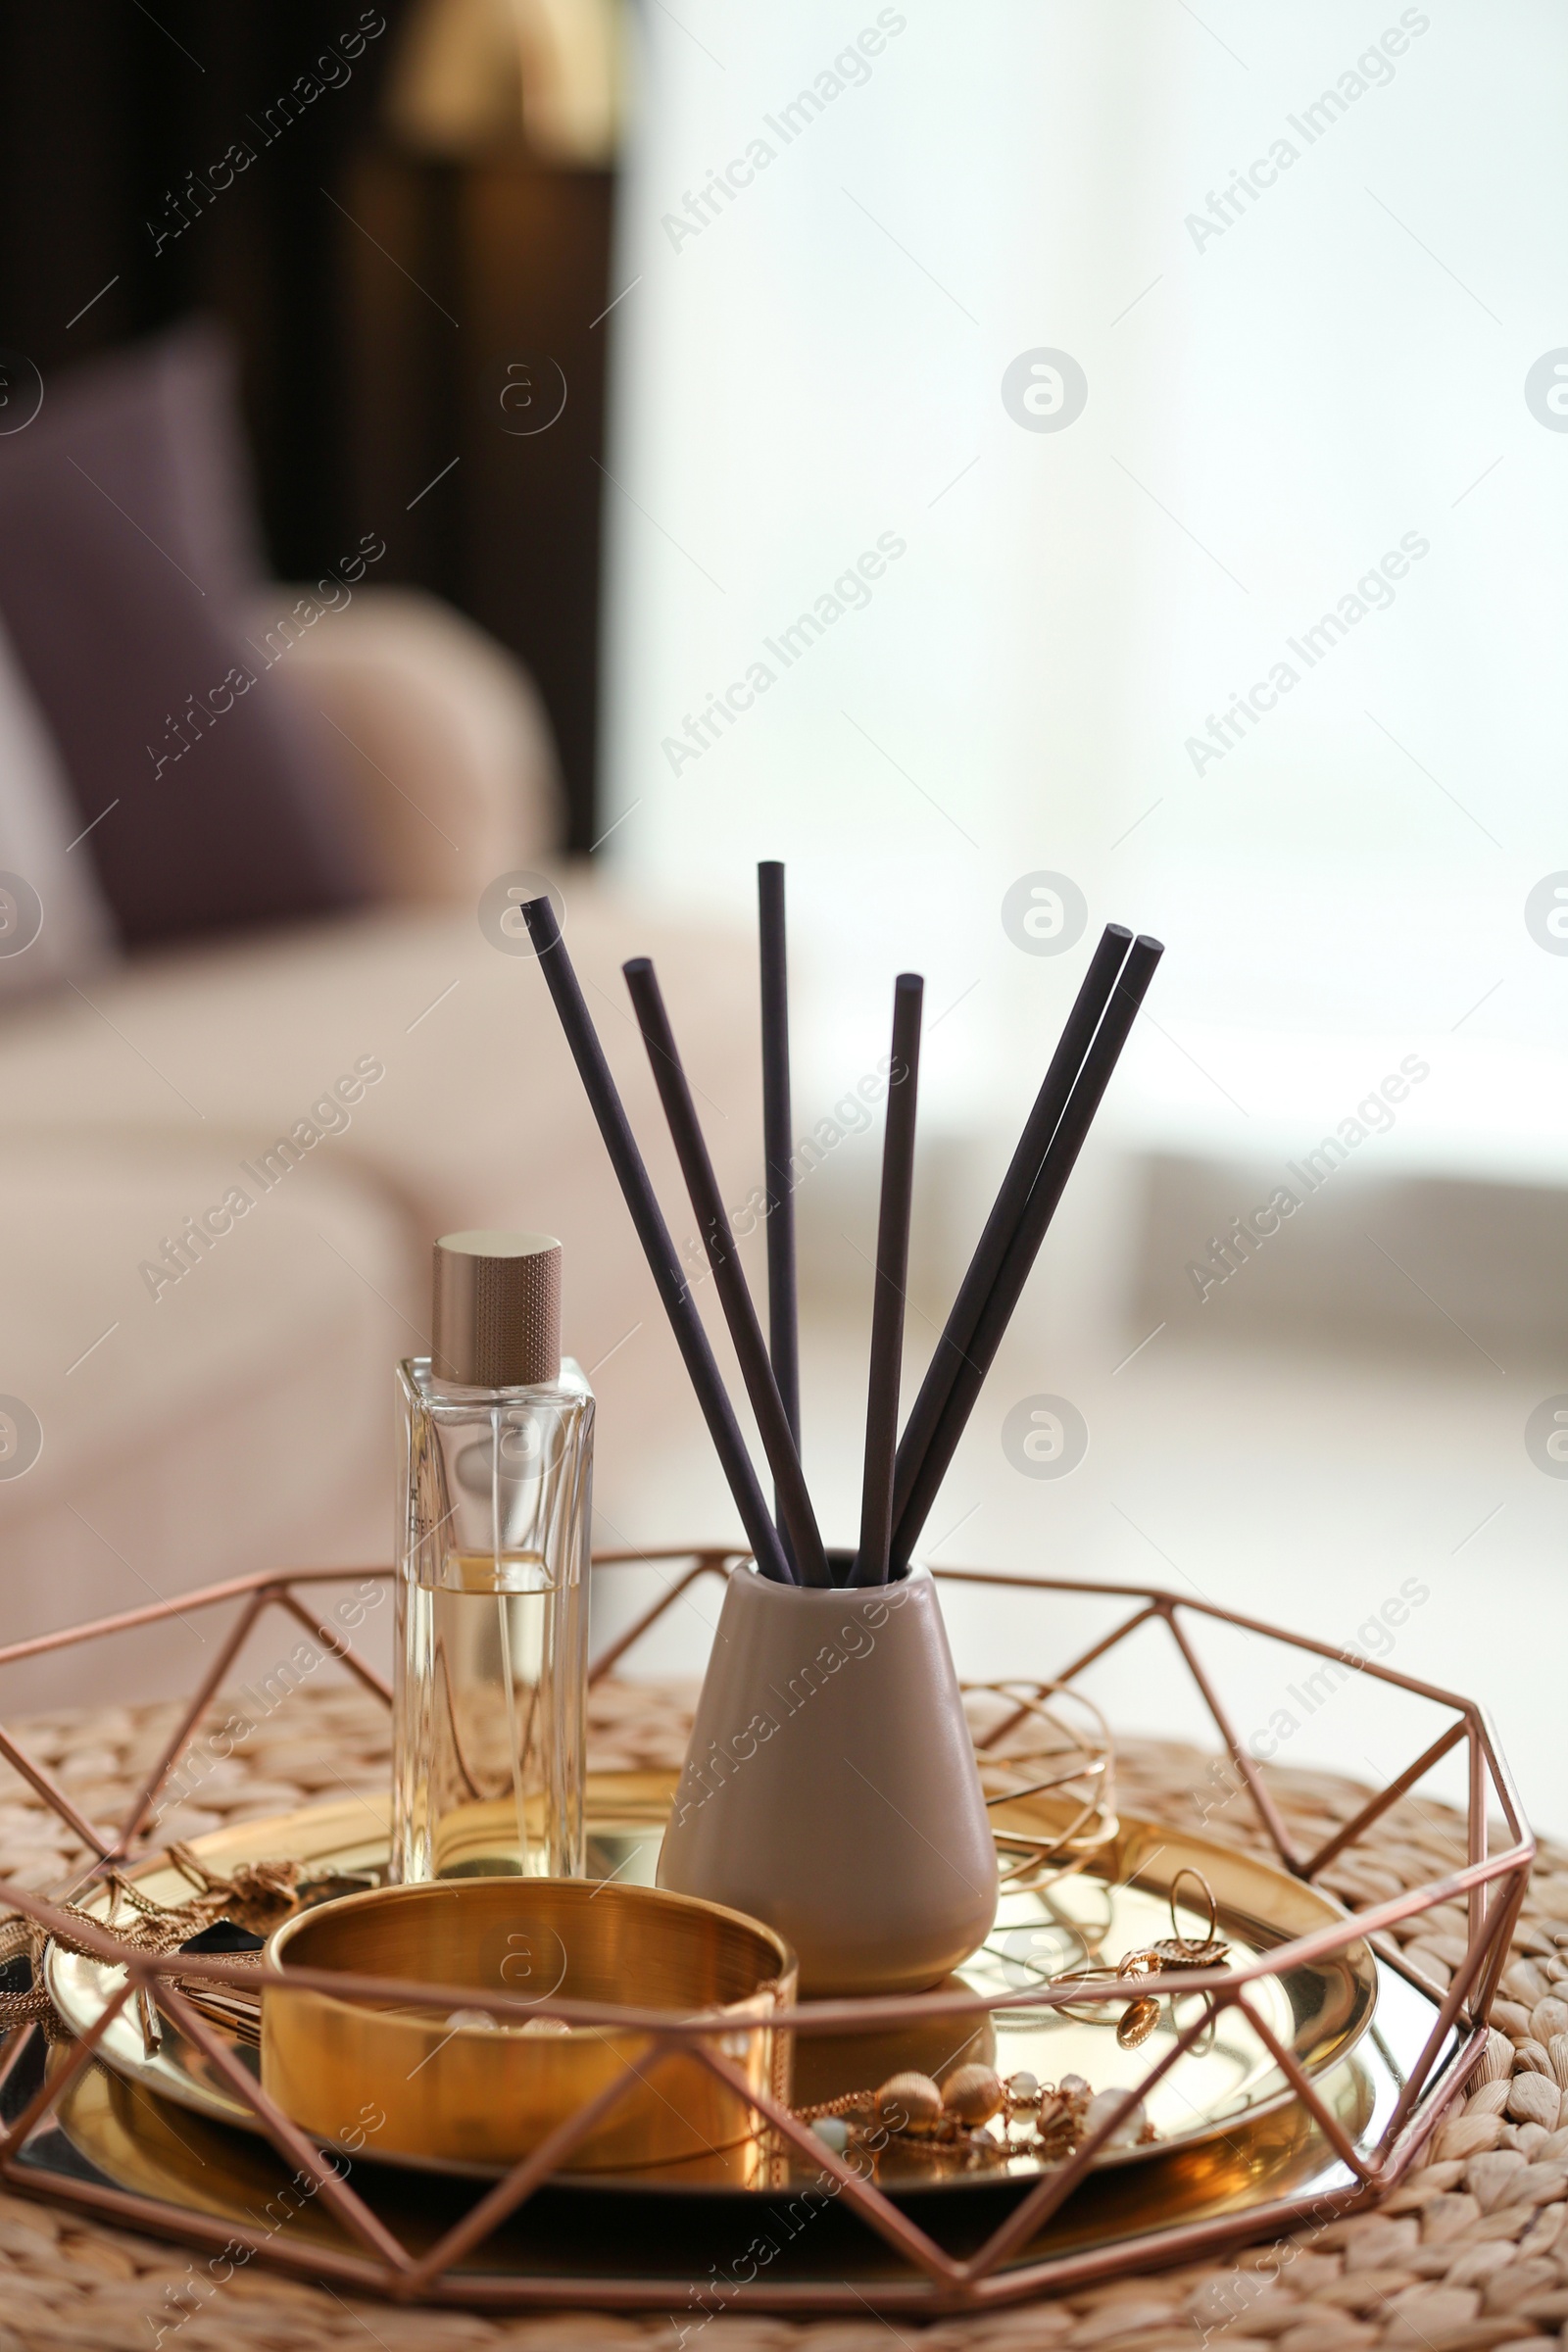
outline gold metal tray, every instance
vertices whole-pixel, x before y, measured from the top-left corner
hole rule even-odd
[[[777,2282],[851,2281],[866,2291],[906,2276],[898,2255],[843,2207],[821,2199],[825,2177],[801,2171],[785,2176],[737,2154],[728,2188],[671,2180],[656,2195],[626,2180],[585,2175],[545,2187],[455,2271],[458,2278],[557,2277],[577,2268],[600,2279],[685,2280],[709,2278],[717,2249],[731,2259],[760,2234],[775,2251],[767,2276]],[[206,2120],[100,2070],[88,2068],[67,2091],[56,2130],[23,2158],[46,2185],[50,2171],[93,2178],[189,2217],[276,2232],[279,2249],[307,2267],[309,2251],[352,2252],[352,2243],[319,2199],[301,2195],[299,2179],[265,2139]],[[1257,2121],[1134,2166],[1091,2173],[1056,2215],[1010,2258],[1007,2268],[1124,2242],[1185,2225],[1223,2224],[1266,2205],[1297,2204],[1348,2183],[1349,2174],[1299,2101]],[[1363,2147],[1389,2117],[1402,2072],[1430,2029],[1433,2005],[1391,1970],[1385,1980],[1397,2055],[1390,2058],[1380,2025],[1355,2055],[1322,2079],[1322,2086],[1345,2132]],[[380,2166],[364,2156],[347,2160],[354,2187],[416,2257],[473,2203],[480,2184]],[[892,2186],[890,2193],[957,2257],[971,2253],[1029,2185],[1026,2180],[968,2179]]]
[[[992,1936],[947,1986],[1011,1994],[1076,1968],[1105,1964],[1171,1932],[1170,1890],[1182,1870],[1200,1870],[1213,1889],[1234,1960],[1249,1958],[1344,1915],[1332,1898],[1265,1862],[1199,1838],[1127,1817],[1097,1866],[1037,1892],[1004,1892]],[[981,2057],[1004,2075],[1026,2070],[1049,2082],[1076,2071],[1098,2090],[1136,2084],[1197,2010],[1191,1997],[1163,2002],[1156,2032],[1135,2051],[1118,2048],[1112,2008],[1078,2017],[1025,2006],[874,2035],[796,2038],[794,2100],[803,2105],[870,2087],[906,2067],[941,2074],[965,2058]],[[1100,2169],[1146,2169],[1179,2150],[1236,2141],[1270,2116],[1299,2113],[1281,2072],[1240,2012],[1230,2008],[1149,2097],[1153,2144],[1105,2150]],[[1256,1982],[1252,1994],[1282,2042],[1314,2079],[1343,2064],[1367,2030],[1378,2000],[1378,1969],[1369,1948],[1359,1943],[1326,1961]],[[385,1808],[359,1798],[240,1825],[196,1840],[197,1854],[215,1874],[262,1858],[294,1857],[312,1877],[380,1879],[388,1850]],[[258,2120],[167,2020],[162,2046],[149,2053],[130,2006],[104,2034],[100,2055],[122,2082],[216,2122],[255,2133]],[[588,1787],[589,1873],[626,1885],[651,1885],[674,1774],[591,1775]],[[805,2162],[761,2135],[746,2146],[637,2173],[639,2187],[761,2189],[810,2176]],[[48,1985],[62,2016],[79,2034],[95,2024],[122,1972],[52,1947]],[[878,2160],[877,2178],[885,2186],[954,2186],[978,2177],[913,2143],[892,2141]],[[1039,1796],[993,1808],[1000,1840],[1055,1827],[1060,1807]],[[1040,2162],[1001,2149],[979,2171],[994,2180],[1035,2179]],[[170,1865],[150,1865],[137,1881],[157,1900],[178,1901],[185,1886]],[[1352,2072],[1337,2093],[1359,2111],[1368,2094]],[[1183,1932],[1201,1933],[1202,1919],[1181,1911]],[[1280,2145],[1293,2144],[1300,2124],[1286,2121]],[[254,2068],[255,2052],[235,2041],[237,2055]]]
[[[713,2275],[715,2246],[731,2264],[737,2248],[765,2246],[766,2276],[784,2293],[807,2299],[830,2286],[858,2298],[899,2294],[908,2282],[898,2255],[839,2202],[803,2190],[801,2176],[780,2180],[759,2151],[748,2163],[737,2151],[728,2184],[669,2182],[658,2196],[628,2182],[586,2176],[547,2185],[452,2272],[481,2294],[504,2292],[505,2282],[582,2276],[675,2296]],[[204,2119],[115,2075],[90,2067],[68,2088],[56,2126],[38,2129],[20,2159],[46,2194],[53,2180],[100,2185],[157,2202],[172,2228],[260,2230],[284,2262],[312,2276],[318,2257],[353,2253],[347,2234],[264,2138]],[[1172,2236],[1221,2243],[1265,2211],[1278,2229],[1352,2185],[1352,2175],[1298,2101],[1136,2166],[1091,2172],[1068,2202],[1003,2264],[1001,2273],[1071,2257],[1102,2264],[1119,2250]],[[1358,2151],[1374,2144],[1431,2030],[1436,2004],[1383,1962],[1377,2019],[1354,2052],[1319,2079],[1318,2090]],[[474,2203],[478,2184],[384,2168],[364,2156],[340,2162],[378,2218],[416,2258]],[[890,2186],[891,2196],[956,2259],[971,2255],[1028,2187],[1027,2180],[975,2179]],[[17,2083],[14,2097],[30,2096],[32,2080]]]

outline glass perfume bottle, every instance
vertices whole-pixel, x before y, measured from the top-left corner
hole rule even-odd
[[[576,1876],[583,1871],[583,1780],[593,1396],[577,1364],[560,1356],[560,1245],[546,1236],[481,1231],[449,1235],[435,1245],[432,1354],[399,1366],[398,1644],[395,1669],[392,1877],[403,1882],[470,1875]]]

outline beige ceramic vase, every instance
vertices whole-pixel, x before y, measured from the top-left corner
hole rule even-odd
[[[904,1992],[931,1986],[977,1947],[993,1927],[998,1893],[997,1858],[935,1585],[923,1568],[887,1587],[825,1590],[781,1586],[745,1566],[730,1579],[659,1866],[658,1885],[738,1909],[774,1927],[799,1952],[803,1994]]]

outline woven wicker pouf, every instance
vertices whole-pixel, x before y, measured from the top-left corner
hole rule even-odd
[[[887,2352],[890,2344],[981,2352],[1197,2352],[1217,2342],[1225,2352],[1476,2352],[1498,2343],[1556,2340],[1568,2316],[1568,1852],[1544,1844],[1517,1934],[1486,2064],[1428,2143],[1420,2166],[1378,2210],[1207,2263],[1119,2280],[979,2318],[908,2323],[717,2317],[701,2329],[702,2352]],[[237,2272],[216,2296],[187,2289],[194,2266],[182,2249],[65,2216],[40,2203],[0,2194],[0,2352],[48,2347],[64,2352],[230,2352],[238,2346],[308,2352],[324,2345],[428,2352],[482,2346],[638,2347],[678,2352],[682,2325],[666,2316],[552,2315],[500,2319],[353,2300],[254,2268]],[[343,1689],[304,1692],[201,1783],[201,1804],[163,1817],[170,1841],[319,1798],[386,1788],[387,1718],[371,1699]],[[49,1762],[89,1819],[113,1816],[175,1721],[172,1707],[63,1713],[19,1726],[28,1750]],[[1119,1792],[1128,1809],[1260,1849],[1244,1796],[1227,1799],[1210,1758],[1175,1745],[1133,1742],[1119,1750]],[[1442,1807],[1420,1797],[1396,1804],[1326,1885],[1363,1903],[1430,1878],[1462,1844],[1462,1825]],[[591,1693],[591,1762],[600,1770],[678,1767],[685,1747],[689,1690],[608,1682]],[[0,1875],[43,1886],[69,1864],[53,1820],[19,1780],[0,1778]],[[1270,1771],[1270,1786],[1291,1827],[1323,1835],[1354,1814],[1366,1792],[1328,1775]],[[1462,1918],[1422,1917],[1418,1965],[1440,1983],[1462,1950]]]

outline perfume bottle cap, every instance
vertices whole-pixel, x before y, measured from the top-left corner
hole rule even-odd
[[[547,1235],[476,1229],[443,1236],[435,1243],[431,1363],[437,1377],[460,1385],[490,1388],[539,1385],[557,1380],[561,1367],[561,1244]]]

